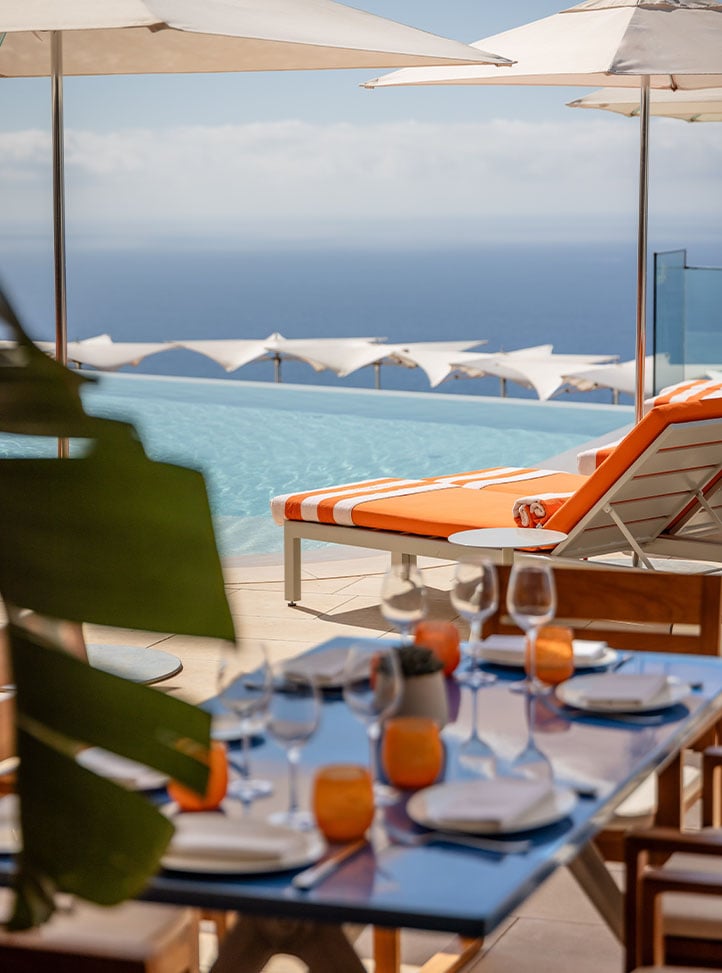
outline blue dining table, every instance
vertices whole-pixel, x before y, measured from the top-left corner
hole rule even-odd
[[[551,762],[556,782],[577,792],[577,802],[566,816],[548,826],[509,836],[509,840],[529,839],[526,852],[508,852],[500,836],[498,850],[486,851],[441,843],[415,846],[406,841],[424,831],[408,817],[405,806],[412,792],[402,792],[398,803],[379,811],[368,844],[317,886],[305,892],[292,886],[293,872],[248,875],[212,874],[161,870],[142,896],[149,900],[216,910],[235,910],[252,921],[281,920],[324,930],[348,923],[375,926],[380,932],[379,944],[402,928],[456,933],[470,952],[559,867],[568,866],[615,933],[622,938],[621,897],[591,840],[613,816],[615,808],[653,771],[660,772],[660,795],[668,785],[673,798],[679,791],[681,751],[713,728],[722,717],[722,658],[647,652],[622,655],[622,671],[661,672],[690,686],[682,701],[664,710],[630,715],[601,714],[568,709],[553,695],[534,700],[509,689],[524,674],[512,668],[486,666],[498,679],[479,690],[477,729],[504,765],[523,747],[527,738],[529,718],[536,745]],[[368,763],[368,741],[364,727],[336,692],[325,693],[320,728],[303,749],[301,771],[307,788],[316,768],[335,762]],[[459,763],[459,748],[470,732],[471,690],[447,679],[451,720],[442,733],[445,748],[444,781],[473,776]],[[252,749],[253,773],[272,776],[281,807],[286,795],[286,768],[283,751],[266,739]],[[398,969],[398,950],[391,948],[377,957],[377,973]],[[312,651],[349,645],[359,639],[337,638]],[[255,801],[250,814],[265,817],[271,802]],[[311,968],[334,970],[333,959]],[[675,800],[660,801],[667,810]]]

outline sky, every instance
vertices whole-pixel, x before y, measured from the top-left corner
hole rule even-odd
[[[564,105],[586,89],[487,86],[366,90],[358,86],[379,71],[322,71],[211,75],[75,78],[64,80],[68,238],[77,246],[286,247],[292,245],[401,247],[523,241],[630,240],[636,233],[638,122],[600,112],[571,110]],[[722,127],[658,119],[652,121],[650,243],[719,241],[722,223]],[[4,79],[0,85],[0,249],[32,247],[50,234],[51,202],[49,81]],[[467,43],[558,11],[559,0],[358,0],[363,9]]]

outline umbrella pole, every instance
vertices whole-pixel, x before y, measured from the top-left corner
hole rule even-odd
[[[645,388],[646,328],[648,199],[648,155],[650,81],[649,76],[641,78],[640,93],[640,147],[639,170],[639,195],[637,273],[636,334],[636,350],[635,421],[639,422],[643,415]]]
[[[55,356],[57,361],[63,365],[67,365],[67,307],[66,284],[65,221],[64,169],[63,81],[62,32],[54,30],[51,34],[51,98],[52,120],[54,266],[55,300]],[[68,439],[58,438],[58,456],[62,458],[67,457],[69,449]]]

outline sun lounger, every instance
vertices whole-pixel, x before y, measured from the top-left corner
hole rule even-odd
[[[651,568],[650,555],[722,561],[722,391],[709,383],[693,395],[687,383],[681,402],[671,389],[659,397],[647,414],[590,475],[505,467],[411,480],[387,478],[275,497],[271,504],[275,520],[284,525],[285,592],[289,603],[300,599],[301,539],[311,539],[391,552],[394,559],[419,555],[453,560],[468,554],[468,549],[447,540],[451,534],[468,529],[518,526],[513,508],[536,506],[535,499],[549,507],[549,517],[535,516],[534,524],[566,533],[567,538],[545,553],[576,559],[632,550],[644,565]]]

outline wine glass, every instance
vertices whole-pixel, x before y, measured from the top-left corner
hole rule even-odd
[[[496,677],[481,670],[479,654],[481,643],[480,633],[484,621],[498,609],[498,579],[495,565],[487,559],[483,558],[473,562],[461,562],[457,564],[451,595],[452,604],[458,612],[470,625],[468,651],[471,661],[470,669],[457,674],[456,678],[462,683],[475,688],[495,681]]]
[[[426,593],[421,572],[414,563],[403,562],[392,564],[384,576],[381,592],[381,609],[383,617],[399,631],[404,642],[411,642],[411,633],[415,625],[425,617],[427,608],[426,601]]]
[[[550,689],[538,680],[536,674],[536,641],[539,629],[551,621],[556,611],[556,591],[552,569],[547,563],[514,564],[511,570],[507,591],[507,609],[513,620],[526,634],[528,640],[529,658],[528,678],[513,686],[512,690],[538,694],[547,693]]]
[[[458,757],[459,765],[467,769],[475,776],[484,779],[490,779],[496,776],[497,761],[495,753],[481,736],[478,729],[478,694],[479,686],[470,684],[469,689],[471,696],[471,731],[469,737],[459,746]]]
[[[392,804],[399,796],[397,791],[378,780],[378,756],[377,751],[383,720],[393,713],[400,700],[402,691],[402,675],[398,655],[394,646],[358,645],[351,646],[344,671],[343,698],[353,713],[365,724],[370,746],[370,767],[376,805]]]
[[[507,770],[509,776],[540,780],[553,780],[553,770],[549,759],[539,749],[536,744],[534,733],[536,710],[538,699],[534,693],[527,693],[524,700],[527,729],[527,738],[523,748],[508,765]]]
[[[250,745],[252,735],[265,729],[272,686],[272,673],[265,647],[261,647],[261,663],[251,669],[252,659],[248,653],[231,643],[224,647],[217,674],[217,687],[221,703],[238,717],[241,742],[240,762],[232,765],[240,771],[240,778],[233,779],[228,793],[241,800],[247,813],[254,799],[271,794],[273,787],[270,781],[253,778],[250,771]]]
[[[302,748],[315,732],[319,725],[321,712],[320,694],[313,680],[301,673],[295,674],[281,673],[274,681],[268,712],[267,729],[270,735],[285,751],[287,756],[289,793],[287,810],[272,814],[269,818],[270,822],[301,830],[309,830],[314,827],[314,820],[310,812],[300,811],[298,797],[298,767]]]

